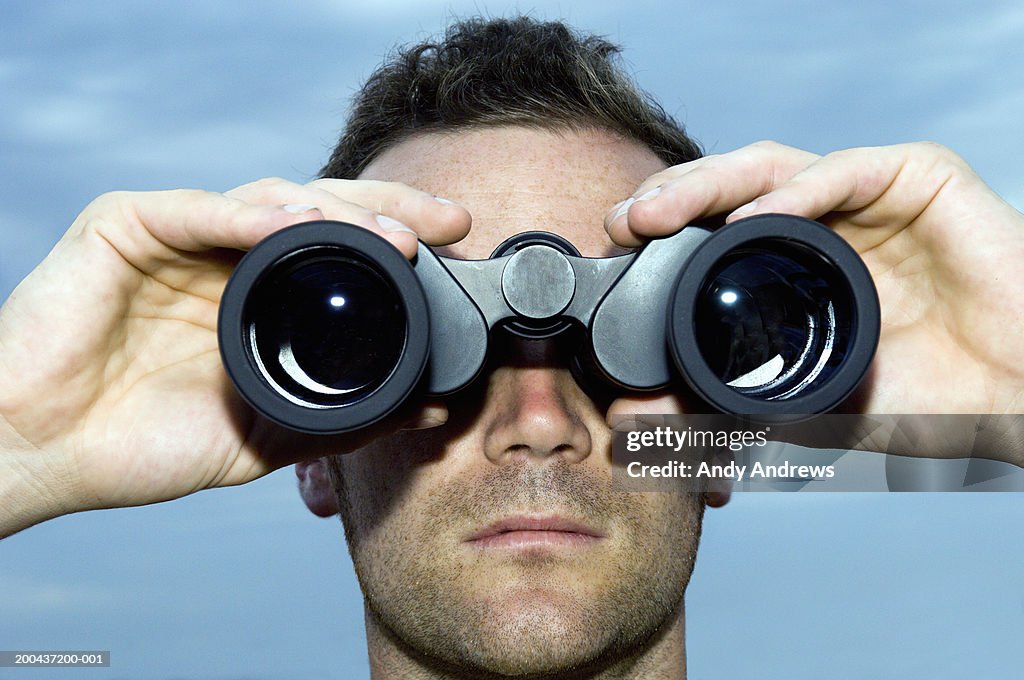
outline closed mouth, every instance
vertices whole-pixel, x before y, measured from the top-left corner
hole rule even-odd
[[[594,544],[605,538],[604,534],[586,524],[559,515],[517,515],[503,518],[486,526],[469,536],[465,542],[477,548],[505,548],[509,549],[583,547]]]

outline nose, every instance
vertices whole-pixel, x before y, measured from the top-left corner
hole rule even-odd
[[[586,423],[588,409],[596,414],[594,407],[578,386],[568,370],[558,365],[548,341],[522,341],[513,360],[496,369],[491,376],[485,410],[487,418],[484,446],[486,456],[494,463],[503,464],[522,458],[545,459],[554,455],[560,456],[570,463],[578,463],[590,455],[593,439]]]

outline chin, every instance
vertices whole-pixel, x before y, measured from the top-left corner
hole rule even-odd
[[[567,584],[553,585],[561,579],[551,579],[546,582],[510,584],[496,593],[492,593],[465,608],[466,612],[473,612],[475,634],[465,642],[463,653],[472,666],[500,675],[515,676],[543,676],[591,665],[613,647],[619,646],[622,632],[612,625],[601,599],[582,588]]]
[[[587,616],[582,616],[578,603],[567,601],[560,603],[548,593],[537,593],[534,597],[522,600],[482,622],[477,639],[465,650],[471,665],[498,675],[513,676],[538,676],[555,675],[590,665],[607,650],[607,640],[587,629]]]

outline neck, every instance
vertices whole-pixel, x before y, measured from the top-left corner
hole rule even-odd
[[[628,678],[641,678],[645,680],[686,680],[685,647],[685,626],[684,605],[681,601],[676,611],[663,627],[631,654],[623,657],[601,659],[583,668],[555,669],[543,676],[531,675],[529,680],[616,680]],[[372,680],[457,680],[469,677],[483,679],[508,677],[493,675],[484,669],[455,666],[411,648],[384,625],[370,609],[366,608],[365,616],[370,667]]]

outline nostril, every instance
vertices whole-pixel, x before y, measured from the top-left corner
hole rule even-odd
[[[514,455],[521,454],[525,456],[529,455],[531,452],[531,447],[524,444],[515,444],[507,447],[506,452],[509,454]]]
[[[572,444],[564,443],[551,448],[541,447],[535,447],[528,444],[515,444],[505,447],[503,456],[507,459],[519,459],[537,457],[546,457],[550,455],[560,455],[568,458],[574,455],[575,448]]]

